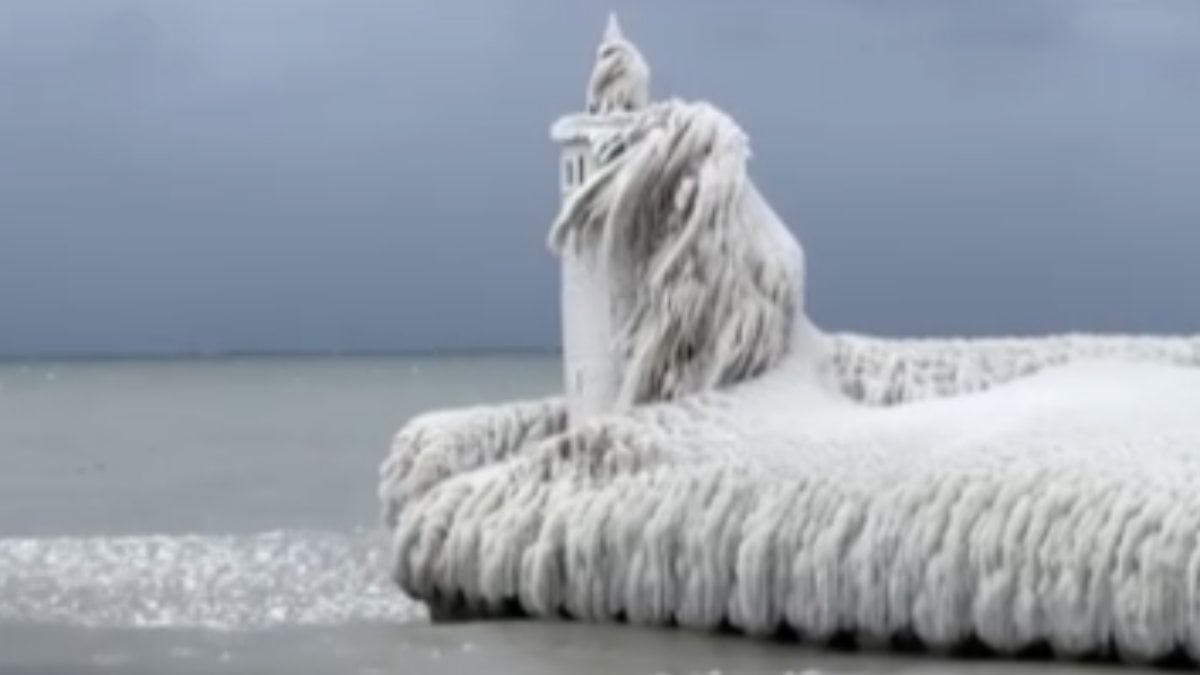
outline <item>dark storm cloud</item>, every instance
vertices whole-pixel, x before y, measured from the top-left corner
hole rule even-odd
[[[557,340],[557,270],[542,241],[557,204],[555,154],[545,130],[556,115],[578,107],[608,2],[440,2],[11,0],[0,5],[0,354],[257,350],[386,350],[544,346]],[[1200,6],[1191,2],[689,2],[617,3],[627,33],[641,45],[654,70],[656,93],[708,98],[734,113],[753,138],[755,179],[809,249],[809,307],[822,326],[894,333],[1086,330],[1195,330],[1200,328],[1200,54]]]

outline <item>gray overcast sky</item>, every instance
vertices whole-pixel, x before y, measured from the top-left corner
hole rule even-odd
[[[611,5],[652,64],[655,94],[708,99],[735,114],[755,145],[752,173],[768,198],[802,239],[809,255],[808,308],[823,327],[895,334],[1032,332],[1065,330],[1194,331],[1200,329],[1200,2],[1162,0],[670,2],[235,0],[6,0],[0,4],[0,355],[253,350],[392,350],[554,346],[557,340],[557,267],[542,241],[557,208],[556,153],[545,133],[554,116],[580,107],[594,48]]]

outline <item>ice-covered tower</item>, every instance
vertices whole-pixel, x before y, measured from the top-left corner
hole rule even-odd
[[[598,258],[595,251],[564,251],[562,259],[561,307],[565,389],[572,423],[611,409],[617,394],[619,371],[612,344],[614,304],[611,264]],[[551,129],[551,138],[561,146],[560,183],[564,204],[589,178],[597,167],[596,150],[609,138],[632,122],[649,101],[649,69],[639,50],[623,36],[615,14],[610,14],[588,85],[586,112],[568,115],[555,122]]]

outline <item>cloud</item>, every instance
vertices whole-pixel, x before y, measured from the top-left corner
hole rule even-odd
[[[302,0],[231,3],[67,0],[50,4],[25,0],[0,6],[0,128],[0,354],[221,350],[388,350],[549,346],[557,340],[557,273],[542,239],[557,207],[556,154],[545,133],[554,116],[578,108],[609,3],[357,2]],[[1190,129],[1200,114],[1200,22],[1195,5],[1181,2],[811,2],[739,4],[678,2],[617,4],[623,25],[652,63],[655,93],[707,98],[734,113],[753,139],[755,179],[810,249],[810,305],[826,326],[888,332],[1025,332],[1068,329],[1195,330],[1200,320],[1179,290],[1200,283],[1195,260],[1200,141]]]

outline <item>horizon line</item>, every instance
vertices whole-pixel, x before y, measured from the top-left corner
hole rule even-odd
[[[0,365],[15,363],[106,361],[231,360],[239,359],[334,358],[388,358],[518,356],[553,356],[561,353],[561,347],[530,347],[391,349],[360,349],[356,350],[312,349],[255,350],[249,349],[193,351],[129,352],[83,352],[12,354],[0,354]]]

